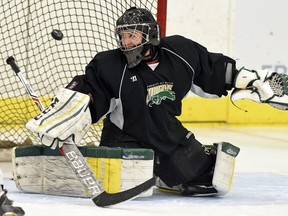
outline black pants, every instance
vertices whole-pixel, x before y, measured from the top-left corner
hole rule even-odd
[[[196,184],[203,184],[207,185],[211,184],[213,172],[212,171],[215,164],[215,156],[212,156],[206,153],[201,143],[196,140],[193,134],[189,138],[185,138],[181,141],[176,149],[169,155],[162,154],[159,150],[153,149],[155,153],[154,174],[160,178],[164,182],[169,186],[172,186],[185,183]],[[114,147],[131,148],[150,148],[132,137],[125,133],[117,127],[107,118],[104,121],[104,125],[100,142],[100,146]]]

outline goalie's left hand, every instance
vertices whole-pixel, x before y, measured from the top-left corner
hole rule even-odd
[[[90,98],[88,95],[64,88],[59,91],[59,92],[52,102],[49,107],[48,107],[38,115],[26,123],[26,127],[32,131],[36,132],[39,134],[42,144],[49,146],[54,150],[57,146],[61,147],[64,141],[71,144],[71,142],[78,144],[87,132],[92,122],[89,108],[89,104]]]
[[[259,103],[266,103],[278,109],[284,110],[288,110],[288,75],[270,71],[266,70],[250,70],[243,68],[235,75],[235,85],[234,83],[235,88],[231,95],[231,101],[233,102],[242,99],[249,99]]]

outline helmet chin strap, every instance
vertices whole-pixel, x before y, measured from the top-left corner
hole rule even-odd
[[[155,60],[159,59],[160,51],[159,53],[159,48],[157,46],[149,45],[150,46],[146,53],[149,52],[149,54],[147,55],[145,55],[144,60],[147,62],[155,61]]]
[[[143,49],[140,54],[144,57],[144,60],[148,60],[151,59],[154,48],[151,44],[145,44],[143,47]]]

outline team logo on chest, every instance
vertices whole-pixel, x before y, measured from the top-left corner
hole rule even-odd
[[[148,86],[147,91],[148,91],[147,98],[147,103],[149,107],[152,107],[154,105],[159,105],[161,104],[163,100],[169,100],[174,101],[176,97],[175,98],[175,93],[176,92],[172,91],[173,83],[160,83],[152,86]]]

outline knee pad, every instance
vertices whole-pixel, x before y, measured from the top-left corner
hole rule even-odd
[[[159,157],[159,163],[155,165],[155,174],[166,184],[171,187],[177,185],[181,184],[195,178],[200,175],[207,170],[213,168],[215,161],[210,155],[206,154],[202,145],[202,144],[195,139],[194,136],[190,136],[189,138],[182,141],[179,145],[177,149],[170,155]]]

